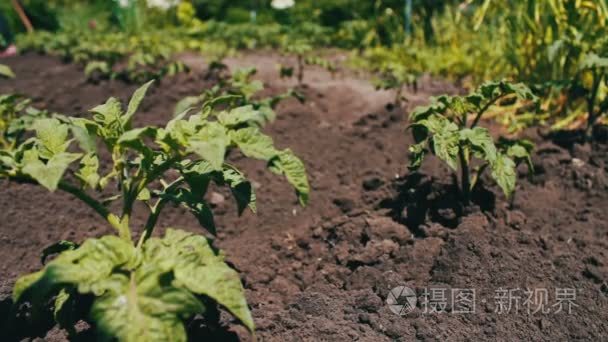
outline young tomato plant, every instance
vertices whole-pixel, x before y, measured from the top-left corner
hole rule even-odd
[[[423,70],[425,70],[419,56],[408,46],[396,46],[391,48],[381,47],[368,48],[362,56],[355,56],[351,57],[351,63],[353,67],[360,69],[360,68],[368,70],[377,76],[374,82],[376,89],[381,89],[385,90],[394,89],[395,93],[394,105],[399,107],[404,99],[403,92],[406,87],[411,87],[415,92],[417,89],[417,81]]]
[[[188,96],[178,102],[175,109],[176,115],[189,107],[199,105],[210,101],[220,103],[233,107],[251,106],[258,116],[242,123],[261,127],[270,122],[274,121],[276,114],[274,110],[281,101],[290,97],[293,97],[303,103],[304,99],[297,91],[290,90],[285,93],[271,97],[258,99],[253,97],[265,89],[262,81],[252,79],[258,70],[254,68],[237,69],[230,77],[220,79],[219,83],[197,96]]]
[[[503,82],[493,82],[485,84],[467,96],[439,96],[435,103],[427,107],[418,107],[410,115],[412,133],[416,144],[410,146],[411,158],[410,170],[416,170],[420,167],[425,155],[430,151],[456,172],[460,168],[460,191],[464,205],[469,205],[471,198],[471,192],[480,176],[486,168],[490,168],[492,177],[507,196],[511,195],[515,188],[516,178],[516,162],[527,161],[530,167],[530,153],[533,147],[528,141],[517,141],[496,145],[487,129],[477,125],[485,112],[503,98],[512,97],[528,101],[537,101],[536,97],[526,85]],[[480,160],[481,164],[476,170],[472,169],[472,157]]]
[[[31,303],[31,319],[40,319],[47,312],[44,305],[53,300],[53,315],[58,324],[72,334],[80,312],[87,312],[103,339],[126,341],[187,341],[183,322],[217,304],[223,307],[253,332],[254,326],[238,273],[225,262],[223,254],[217,252],[205,237],[177,229],[167,228],[163,237],[152,237],[159,218],[167,204],[181,205],[193,214],[204,228],[213,233],[215,229],[212,211],[204,197],[211,182],[229,188],[234,196],[240,213],[247,208],[255,211],[255,196],[252,185],[238,169],[224,160],[228,148],[239,148],[245,156],[266,161],[271,171],[284,176],[294,187],[302,205],[307,204],[309,187],[304,165],[290,150],[276,150],[271,138],[261,133],[259,129],[244,124],[260,116],[251,106],[216,109],[217,99],[208,100],[196,114],[189,115],[190,110],[185,110],[162,127],[132,127],[132,119],[150,84],[149,82],[135,92],[125,112],[117,99],[111,97],[106,103],[92,109],[92,119],[55,116],[35,120],[32,125],[33,136],[15,147],[0,151],[0,177],[19,182],[37,183],[52,191],[60,189],[79,198],[113,227],[117,234],[86,240],[81,246],[64,241],[45,249],[43,260],[51,253],[59,254],[39,271],[22,277],[15,283],[13,299],[17,306],[25,302]],[[131,219],[136,202],[143,202],[150,211],[142,227],[135,227]],[[113,164],[103,165],[105,158],[99,158],[98,146],[107,148]]]
[[[336,66],[330,61],[321,57],[310,54],[313,50],[313,46],[304,40],[288,40],[283,45],[283,51],[288,54],[295,55],[297,59],[296,68],[282,65],[279,65],[280,78],[289,78],[294,76],[294,68],[297,80],[299,86],[303,85],[305,65],[315,66],[315,65],[325,69],[334,75],[336,71]]]
[[[389,67],[379,74],[379,78],[374,81],[377,90],[382,89],[384,90],[395,89],[395,98],[394,102],[395,106],[400,107],[404,99],[403,94],[404,90],[407,86],[411,86],[416,92],[417,88],[417,83],[418,77],[410,72],[404,65],[396,64]]]

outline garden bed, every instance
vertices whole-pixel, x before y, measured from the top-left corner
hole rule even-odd
[[[608,145],[599,141],[593,147],[542,138],[536,129],[525,132],[537,145],[533,158],[536,173],[530,177],[522,168],[514,198],[509,202],[494,185],[478,189],[474,196],[477,206],[464,209],[457,206],[448,168],[434,159],[414,175],[407,170],[410,134],[405,131],[407,112],[433,95],[458,92],[456,86],[425,78],[415,94],[407,93],[406,111],[385,106],[393,96],[386,92],[376,92],[367,81],[344,71],[335,77],[316,69],[306,73],[305,104],[290,100],[279,105],[277,121],[265,128],[280,148],[289,147],[306,162],[312,189],[309,207],[300,208],[290,188],[280,179],[264,171],[264,163],[249,161],[234,153],[230,158],[258,185],[259,214],[246,213],[239,218],[228,194],[218,190],[212,194],[218,228],[217,243],[242,276],[260,340],[270,341],[497,340],[602,340],[608,336],[608,227],[605,211],[608,207]],[[2,309],[5,315],[11,285],[19,275],[40,269],[40,249],[59,240],[78,240],[111,232],[87,207],[64,193],[49,193],[37,186],[3,182],[0,192],[0,270]],[[58,59],[30,54],[4,60],[17,73],[17,79],[0,81],[0,92],[19,92],[33,98],[36,105],[72,115],[81,115],[110,96],[126,99],[137,86],[115,81],[87,82],[78,66],[63,64]],[[420,292],[427,288],[476,290],[475,313],[459,313],[448,304],[442,313],[425,313],[421,305],[402,317],[385,304],[391,288],[405,285]],[[150,91],[134,124],[163,123],[171,117],[175,103],[184,96],[196,94],[212,85],[195,59],[192,73],[165,79]],[[277,56],[254,53],[226,61],[230,64],[257,66],[269,93],[278,93],[291,84],[272,72]],[[197,319],[188,326],[193,340],[210,336],[218,340],[250,340],[246,330],[224,317],[219,326]],[[179,208],[171,208],[159,224],[201,232],[198,223]],[[549,313],[528,312],[526,290],[547,289]],[[572,311],[556,313],[559,289],[575,289]],[[20,338],[45,337],[52,341],[66,340],[65,334],[57,329],[39,332],[27,331]],[[511,311],[500,313],[498,302],[502,290],[513,290]],[[91,330],[82,325],[82,338],[86,339]]]

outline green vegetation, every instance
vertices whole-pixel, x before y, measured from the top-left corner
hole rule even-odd
[[[409,148],[412,155],[410,169],[417,170],[421,165],[426,154],[431,152],[455,171],[460,170],[460,192],[464,203],[468,204],[471,199],[471,192],[485,169],[490,168],[492,177],[507,196],[511,195],[515,189],[516,177],[516,163],[526,160],[531,169],[530,154],[533,147],[528,141],[514,141],[495,144],[488,129],[477,126],[488,109],[504,99],[511,97],[526,101],[537,101],[536,97],[529,88],[522,84],[514,84],[507,82],[493,82],[483,84],[474,92],[466,96],[439,96],[432,105],[415,109],[410,116],[412,134],[416,143]],[[473,170],[472,157],[481,161],[480,165]]]
[[[513,135],[538,124],[557,129],[576,129],[580,136],[577,142],[593,143],[595,129],[606,122],[608,110],[608,2],[604,0],[431,0],[412,0],[411,12],[403,0],[296,0],[295,5],[273,6],[271,0],[155,0],[21,0],[36,30],[27,34],[7,0],[0,7],[17,36],[19,51],[49,54],[80,65],[89,80],[116,79],[139,84],[191,71],[180,59],[182,53],[195,53],[209,58],[208,76],[217,83],[180,99],[165,126],[133,127],[133,119],[152,82],[135,91],[126,109],[115,97],[90,110],[90,117],[73,117],[34,108],[29,99],[17,94],[0,95],[0,179],[42,186],[50,191],[62,190],[78,198],[112,228],[116,234],[89,239],[80,244],[62,240],[42,251],[43,270],[19,278],[14,289],[14,306],[27,309],[27,318],[37,323],[50,316],[73,336],[79,319],[91,321],[104,339],[124,341],[187,341],[185,325],[196,315],[205,315],[221,305],[253,334],[254,326],[239,275],[205,236],[169,227],[157,232],[159,219],[168,205],[185,207],[212,236],[216,231],[214,215],[206,196],[210,185],[224,187],[233,195],[239,215],[248,209],[256,212],[256,194],[246,175],[225,159],[232,150],[266,163],[268,170],[287,179],[302,206],[308,204],[310,188],[303,162],[289,149],[278,149],[262,129],[276,118],[276,105],[290,97],[303,101],[305,72],[313,65],[335,73],[338,60],[345,59],[344,67],[370,74],[377,89],[393,89],[398,113],[406,109],[406,88],[417,90],[423,75],[449,80],[466,95],[442,95],[408,113],[414,142],[410,147],[410,171],[419,170],[430,153],[450,168],[460,195],[459,205],[469,206],[482,177],[491,178],[508,199],[516,189],[518,163],[525,163],[532,172],[531,155],[535,146],[528,140],[497,138],[504,130],[484,128],[482,119],[494,119]],[[299,86],[271,96],[264,95],[264,84],[255,78],[256,68],[238,69],[228,75],[224,57],[255,49],[269,49],[295,60],[291,65],[279,65],[279,77],[294,78]],[[135,207],[148,209],[144,224],[133,224]],[[0,79],[16,77],[11,69],[0,63]],[[0,42],[4,49],[13,39],[5,36]],[[309,92],[322,99],[332,94]]]
[[[62,190],[83,201],[115,230],[116,234],[87,240],[81,246],[64,240],[44,250],[43,262],[49,254],[59,254],[40,271],[22,277],[16,283],[13,296],[16,304],[31,302],[31,319],[37,321],[51,313],[59,325],[74,334],[74,324],[81,319],[92,319],[102,337],[124,341],[186,341],[186,333],[183,322],[217,304],[221,305],[253,332],[254,324],[246,302],[238,273],[225,263],[223,255],[215,250],[205,237],[169,227],[162,238],[152,236],[159,218],[167,204],[180,205],[188,209],[209,232],[215,233],[213,214],[204,197],[211,183],[229,188],[234,196],[240,213],[249,208],[255,212],[256,199],[252,185],[239,170],[224,159],[228,149],[238,148],[245,156],[265,161],[272,172],[282,175],[292,184],[302,205],[308,202],[309,186],[303,163],[289,150],[276,150],[271,138],[263,134],[256,125],[264,116],[251,105],[237,107],[225,106],[225,97],[208,98],[195,114],[189,107],[163,126],[132,127],[132,119],[152,82],[136,90],[125,111],[115,97],[91,110],[92,119],[69,117],[28,110],[11,95],[0,100],[3,145],[0,151],[0,177],[18,182],[39,184],[51,191]],[[143,202],[149,211],[145,224],[136,230],[131,220],[136,202]],[[108,163],[97,146],[104,146],[111,158]],[[52,312],[46,309],[51,300]],[[15,115],[24,110],[26,115]]]
[[[175,114],[177,115],[187,108],[212,101],[219,102],[230,107],[238,107],[249,106],[258,113],[258,116],[242,124],[252,125],[261,128],[267,123],[273,122],[277,115],[274,110],[279,103],[286,98],[293,97],[303,102],[304,98],[293,89],[285,93],[266,98],[259,98],[258,94],[265,89],[262,81],[252,79],[257,71],[255,68],[242,68],[234,71],[230,77],[221,78],[216,85],[197,96],[188,96],[178,102],[175,109]],[[226,66],[218,66],[222,68]]]

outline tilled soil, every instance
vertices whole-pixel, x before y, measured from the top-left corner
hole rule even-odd
[[[522,167],[515,196],[506,200],[488,178],[475,192],[475,206],[463,209],[456,204],[451,175],[446,167],[431,157],[418,174],[407,171],[407,147],[412,141],[406,130],[406,112],[434,95],[459,91],[447,83],[425,79],[417,93],[409,93],[405,110],[386,107],[393,94],[375,91],[367,81],[343,71],[335,77],[315,68],[306,73],[305,104],[290,100],[280,105],[277,121],[266,129],[280,147],[289,147],[306,162],[312,188],[311,205],[301,209],[287,183],[265,170],[265,165],[235,155],[230,158],[256,183],[259,213],[239,216],[227,193],[220,190],[213,194],[218,231],[216,242],[241,273],[257,327],[258,340],[279,341],[544,340],[608,340],[608,225],[605,214],[608,207],[608,148],[605,143],[589,145],[554,143],[531,130],[526,134],[537,143],[532,176]],[[61,239],[78,241],[110,232],[91,210],[62,192],[50,194],[36,186],[2,182],[0,189],[0,277],[4,298],[18,275],[39,269],[41,249]],[[0,93],[17,91],[35,99],[35,104],[70,115],[86,115],[86,110],[114,95],[125,100],[136,86],[114,81],[86,82],[79,68],[46,56],[28,55],[4,60],[18,75],[16,80],[0,80]],[[136,117],[136,124],[161,124],[169,119],[178,98],[196,94],[213,83],[203,76],[201,60],[192,59],[194,73],[164,80],[152,90]],[[221,326],[208,326],[196,319],[189,325],[192,340],[251,340],[244,329],[224,315]],[[277,79],[273,71],[276,56],[257,52],[228,61],[229,65],[257,66],[270,94],[282,92],[291,82]],[[202,232],[195,220],[180,208],[171,208],[159,226],[171,226]],[[387,305],[390,290],[402,286],[412,288],[419,297],[413,310],[403,307],[405,296],[391,306]],[[65,333],[56,328],[47,331],[22,333],[21,338],[30,339],[39,336],[49,341],[66,341]],[[466,302],[456,295],[475,291],[475,303]],[[4,315],[9,299],[4,299],[0,306]],[[430,305],[422,297],[430,292]],[[144,218],[136,217],[135,226]]]

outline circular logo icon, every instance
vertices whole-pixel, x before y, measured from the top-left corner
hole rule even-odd
[[[389,293],[386,301],[389,306],[389,309],[394,313],[402,316],[414,310],[416,306],[417,300],[416,293],[411,288],[403,286],[399,286],[392,289]]]

